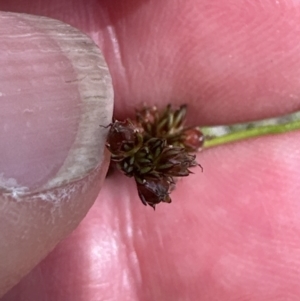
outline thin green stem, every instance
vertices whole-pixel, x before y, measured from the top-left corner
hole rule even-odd
[[[257,121],[237,124],[226,126],[221,126],[201,127],[201,130],[205,136],[204,148],[208,148],[228,143],[266,135],[271,135],[284,133],[300,129],[300,111],[291,114],[279,117],[273,118]]]

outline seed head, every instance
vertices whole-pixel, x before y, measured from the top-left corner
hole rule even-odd
[[[172,182],[171,182],[166,178],[150,178],[152,177],[145,179],[141,182],[140,180],[136,180],[136,183],[139,196],[141,200],[144,205],[149,205],[154,209],[155,209],[155,205],[161,202],[170,203],[171,203],[171,199],[169,195],[171,191]]]
[[[199,150],[203,144],[204,140],[204,136],[198,128],[185,127],[185,119],[187,108],[185,104],[176,109],[172,109],[171,105],[168,105],[165,110],[159,112],[156,107],[145,107],[141,110],[136,112],[136,120],[115,121],[110,125],[110,129],[107,140],[107,147],[111,153],[111,159],[124,174],[135,179],[139,196],[144,205],[149,205],[154,208],[156,204],[162,202],[171,203],[170,194],[174,187],[177,178],[187,176],[191,173],[190,168],[200,166],[195,160],[196,155],[190,154]]]
[[[128,119],[124,121],[116,121],[110,124],[110,130],[107,139],[106,145],[109,151],[111,152],[113,161],[118,161],[130,156],[138,150],[142,144],[143,138],[136,126],[134,126],[132,122]]]

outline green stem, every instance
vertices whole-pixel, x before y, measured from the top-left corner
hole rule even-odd
[[[222,126],[200,127],[205,136],[204,148],[208,148],[228,143],[266,135],[271,135],[284,133],[300,129],[300,111],[291,114],[279,117],[273,118],[257,121],[237,124],[226,126]]]

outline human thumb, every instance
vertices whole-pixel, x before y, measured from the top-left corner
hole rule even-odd
[[[88,37],[70,26],[55,20],[37,16],[7,13],[0,13],[0,192],[0,297],[13,286],[54,248],[56,244],[74,229],[86,214],[93,203],[100,189],[108,167],[109,158],[105,148],[105,139],[107,128],[101,127],[109,124],[112,116],[113,96],[111,80],[107,67],[99,50]]]

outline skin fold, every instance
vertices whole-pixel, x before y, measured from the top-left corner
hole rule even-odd
[[[115,300],[273,300],[299,300],[300,254],[300,238],[299,131],[279,136],[260,138],[223,146],[200,153],[196,158],[203,168],[193,169],[195,174],[179,181],[172,195],[172,204],[158,204],[156,211],[141,204],[133,181],[116,172],[108,176],[95,204],[76,230],[57,246],[55,250],[15,287],[3,297],[1,301],[54,300],[58,301]],[[115,117],[121,119],[134,114],[134,109],[145,103],[162,107],[169,103],[189,105],[188,124],[221,124],[263,118],[291,112],[300,108],[300,82],[299,3],[291,0],[282,1],[160,0],[86,1],[0,0],[0,10],[43,15],[61,20],[78,28],[90,36],[103,52],[112,76],[115,93]]]

